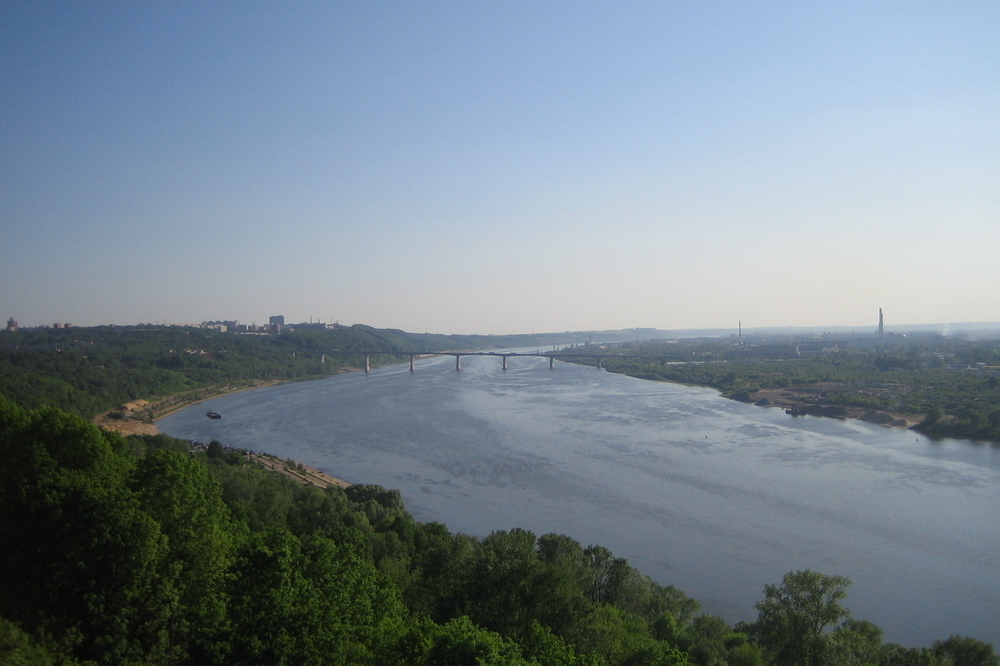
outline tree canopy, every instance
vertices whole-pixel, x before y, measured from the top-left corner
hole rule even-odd
[[[675,588],[656,583],[600,545],[586,546],[563,534],[536,534],[522,529],[496,531],[481,539],[449,532],[443,524],[414,522],[397,491],[369,485],[322,489],[298,484],[234,455],[211,456],[165,436],[124,438],[52,408],[28,411],[0,399],[0,587],[0,663],[177,666],[375,664],[382,665],[523,664],[527,666],[713,666],[911,664],[997,666],[991,645],[954,635],[926,650],[883,644],[879,627],[850,617],[842,604],[849,580],[808,571],[789,572],[779,584],[766,586],[757,622],[732,628],[721,618],[698,613],[698,603]]]

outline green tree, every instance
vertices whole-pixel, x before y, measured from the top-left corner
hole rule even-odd
[[[882,642],[883,632],[882,628],[870,622],[862,620],[848,619],[830,634],[831,651],[830,663],[842,666],[864,666],[877,663],[882,651]]]
[[[969,429],[973,432],[979,431],[985,427],[988,421],[988,416],[979,410],[968,412],[967,418]]]
[[[527,636],[520,641],[523,657],[544,666],[598,666],[597,658],[592,655],[581,656],[576,653],[572,647],[557,636],[547,627],[535,622],[532,626]]]
[[[727,625],[723,619],[713,615],[701,615],[692,619],[678,640],[678,646],[687,653],[691,662],[700,666],[759,666],[763,663],[759,648],[749,642],[745,633],[735,631]]]
[[[935,405],[929,409],[922,423],[923,426],[931,426],[937,424],[944,416],[944,412],[940,407]]]
[[[973,638],[957,635],[953,635],[945,640],[935,641],[931,648],[934,653],[940,657],[950,658],[954,666],[1000,666],[1000,660],[991,645]]]
[[[408,607],[414,613],[427,615],[437,622],[446,622],[452,618],[466,613],[468,606],[466,581],[470,579],[470,569],[474,558],[475,539],[463,534],[452,535],[442,523],[419,524],[414,536],[413,578],[403,593]]]
[[[297,484],[281,475],[270,473],[254,465],[233,466],[216,461],[208,467],[222,487],[224,501],[237,521],[245,524],[253,531],[260,531],[270,528],[286,528]]]
[[[430,633],[429,645],[419,661],[410,661],[421,666],[532,666],[521,655],[521,650],[518,644],[473,624],[468,617],[463,616],[450,621],[442,627],[436,627]]]
[[[615,604],[622,599],[625,585],[632,571],[626,559],[614,557],[610,550],[601,546],[589,546],[583,551],[584,565],[587,577],[585,595],[589,600],[598,603],[606,603]]]
[[[849,616],[849,611],[840,605],[850,581],[844,576],[831,576],[808,570],[789,572],[784,576],[780,585],[768,585],[764,587],[765,598],[754,606],[760,612],[754,629],[769,663],[778,666],[824,666],[831,649],[831,642],[824,632]]]
[[[230,610],[232,653],[225,663],[234,665],[269,664],[273,665],[378,664],[382,654],[395,644],[402,629],[403,607],[395,591],[382,584],[371,564],[354,556],[348,548],[339,548],[330,540],[317,536],[301,540],[286,530],[270,529],[251,535],[241,549],[233,569]]]
[[[507,636],[513,636],[526,632],[535,618],[535,598],[542,587],[542,566],[535,553],[536,536],[531,532],[520,528],[509,531],[497,531],[484,538],[478,548],[470,570],[469,592],[470,616],[476,623]]]
[[[225,583],[234,555],[233,532],[229,511],[222,500],[221,486],[210,474],[205,464],[184,453],[168,450],[157,450],[139,460],[132,481],[134,491],[145,511],[154,518],[167,538],[169,556],[162,561],[159,573],[161,580],[170,581],[178,593],[180,608],[169,629],[171,644],[197,662],[211,661],[212,644],[225,630],[226,605]]]
[[[662,641],[658,641],[651,636],[647,622],[641,617],[627,613],[613,606],[604,604],[596,606],[574,629],[573,635],[567,637],[581,654],[593,654],[604,664],[619,664],[631,666],[677,666],[689,663],[685,653]]]
[[[206,448],[206,455],[212,459],[220,459],[224,457],[225,453],[223,446],[216,440],[211,440]]]
[[[954,666],[952,660],[948,657],[935,654],[932,650],[925,648],[906,648],[897,644],[883,644],[876,662],[877,666]]]
[[[11,621],[0,618],[0,664],[7,666],[58,666],[71,666],[71,662],[52,653],[45,646],[40,645]]]

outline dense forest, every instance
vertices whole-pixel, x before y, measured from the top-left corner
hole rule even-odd
[[[327,664],[604,666],[679,665],[998,665],[991,645],[956,635],[921,649],[883,643],[879,626],[852,618],[843,604],[849,580],[811,571],[792,572],[763,590],[756,622],[732,627],[717,617],[698,613],[698,603],[673,587],[659,585],[604,548],[557,534],[536,535],[516,528],[479,539],[449,532],[444,525],[416,523],[404,508],[398,492],[365,485],[320,490],[255,466],[241,453],[214,444],[201,451],[163,435],[125,438],[53,408],[30,410],[0,400],[0,631],[0,663],[33,666],[61,664],[320,665]]]
[[[924,334],[877,339],[801,343],[794,339],[780,338],[755,345],[740,345],[730,340],[708,339],[633,343],[565,349],[567,361],[596,365],[597,358],[571,358],[573,353],[607,354],[599,363],[607,370],[646,379],[715,387],[727,396],[754,403],[763,389],[784,389],[806,405],[798,407],[805,413],[821,413],[819,408],[833,406],[890,412],[910,417],[919,422],[915,428],[929,435],[1000,441],[1000,339],[971,340]],[[846,415],[846,411],[828,413]]]

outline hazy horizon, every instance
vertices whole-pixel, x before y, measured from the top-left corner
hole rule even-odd
[[[0,231],[0,319],[12,317],[24,326],[231,319],[262,324],[271,315],[404,329],[492,334],[620,329],[622,324],[671,330],[784,327],[877,326],[878,307],[885,309],[887,326],[1000,321],[1000,264],[995,257],[1000,237],[1000,4],[850,1],[836,4],[703,2],[321,3],[31,3],[15,0],[0,7]]]
[[[505,333],[497,333],[474,331],[451,331],[441,330],[413,331],[394,326],[376,327],[418,334],[488,336],[513,335],[549,335],[631,331],[653,331],[665,333],[709,333],[716,332],[722,337],[742,331],[744,337],[772,333],[779,335],[788,335],[808,332],[819,333],[826,332],[837,333],[876,334],[877,325],[786,326],[720,327],[663,329],[655,327],[636,326],[601,329],[560,329],[544,331],[517,331]],[[1000,331],[1000,322],[937,322],[926,324],[901,324],[884,326],[887,333],[925,332],[940,329],[944,335],[992,331]],[[95,324],[82,324],[71,322],[17,323],[20,329],[50,328],[56,323],[69,324],[73,327],[118,326],[122,327],[143,326],[163,326],[198,327],[209,321],[235,321],[230,318],[219,318],[198,322],[174,322],[162,321],[140,322],[103,322]],[[304,323],[313,323],[307,320],[290,320],[286,318],[286,329]],[[365,322],[340,322],[342,326],[369,325]],[[260,326],[267,322],[251,322],[236,319],[241,324],[254,324]]]

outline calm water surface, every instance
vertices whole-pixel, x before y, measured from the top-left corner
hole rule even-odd
[[[948,440],[936,443],[910,432],[850,421],[794,416],[723,399],[715,391],[641,380],[558,362],[552,371],[544,359],[513,358],[505,373],[498,358],[465,358],[460,373],[449,358],[420,360],[412,374],[405,365],[228,395],[159,420],[160,430],[175,437],[221,443],[296,459],[353,483],[374,483],[401,490],[407,507],[418,520],[445,522],[452,530],[483,536],[494,530],[523,527],[537,533],[562,532],[585,544],[602,544],[659,582],[675,585],[700,601],[703,609],[732,621],[752,620],[763,588],[791,570],[809,568],[853,579],[846,604],[857,618],[872,620],[886,629],[886,640],[917,647],[958,632],[1000,645],[1000,451],[995,446]],[[208,408],[223,414],[221,421],[205,418]]]

